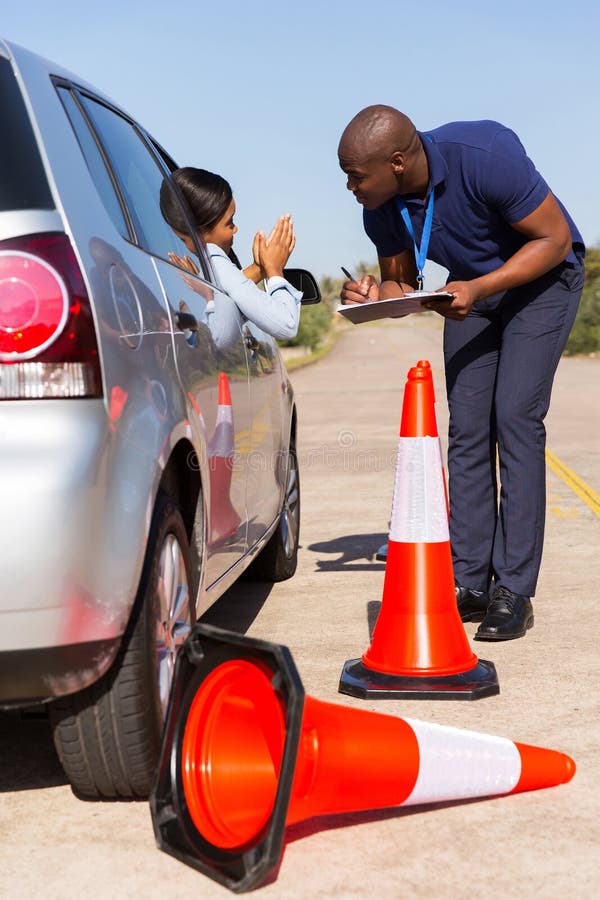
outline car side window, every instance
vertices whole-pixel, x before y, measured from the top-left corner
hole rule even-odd
[[[152,254],[170,262],[170,253],[182,258],[189,254],[189,250],[167,223],[161,212],[159,200],[161,187],[165,178],[155,159],[132,123],[114,111],[82,94],[81,99],[99,136],[116,177],[132,221],[136,240],[141,246]],[[167,190],[173,190],[169,184]]]
[[[70,90],[59,86],[58,93],[77,137],[82,152],[97,190],[113,223],[122,236],[130,240],[131,234],[120,203],[117,192],[102,154],[78,104]]]
[[[168,180],[177,166],[172,159],[160,145],[149,135],[145,132],[142,132],[147,143],[152,147],[159,165],[163,170]],[[218,283],[211,266],[205,243],[198,232],[195,236],[196,240],[198,255],[200,259],[203,279],[218,285]]]

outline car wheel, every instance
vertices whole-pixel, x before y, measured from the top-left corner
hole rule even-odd
[[[149,795],[159,753],[162,730],[176,653],[188,634],[194,619],[190,552],[187,535],[180,511],[172,499],[161,493],[157,500],[140,585],[131,618],[118,654],[110,670],[98,682],[78,693],[52,702],[50,712],[56,748],[61,762],[75,792],[84,797],[107,798],[144,798]]]
[[[296,571],[299,542],[300,516],[300,486],[298,462],[295,447],[291,445],[287,457],[286,485],[283,505],[276,530],[266,545],[250,565],[243,576],[248,580],[277,582],[291,578]]]

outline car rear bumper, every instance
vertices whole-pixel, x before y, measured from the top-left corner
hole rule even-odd
[[[82,682],[94,681],[101,672],[108,668],[118,650],[119,638],[53,648],[0,652],[0,707],[23,706],[45,701],[60,695],[71,693],[79,689]]]
[[[90,684],[108,668],[117,648],[133,603],[145,530],[145,501],[132,497],[131,506],[143,510],[134,524],[124,513],[129,472],[117,452],[102,400],[40,401],[4,401],[0,406],[0,495],[3,501],[0,516],[0,695],[1,701],[45,698],[71,692]],[[112,498],[116,482],[122,490],[116,503]]]

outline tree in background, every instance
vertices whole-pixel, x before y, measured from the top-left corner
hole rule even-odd
[[[322,341],[329,333],[333,316],[333,309],[327,301],[323,300],[321,303],[302,307],[301,311],[299,328],[296,336],[291,339],[279,341],[280,346],[289,347],[299,346],[309,348],[313,352],[317,349]]]
[[[600,348],[600,247],[586,249],[585,274],[584,287],[576,319],[565,349],[565,355],[571,355],[597,352]]]

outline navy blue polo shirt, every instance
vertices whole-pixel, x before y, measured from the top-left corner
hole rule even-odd
[[[429,191],[435,189],[433,224],[427,257],[449,270],[451,280],[468,280],[497,269],[528,241],[510,226],[532,213],[545,199],[550,189],[529,158],[516,134],[501,123],[485,120],[473,122],[454,122],[420,134],[429,165],[430,177]],[[391,257],[413,247],[413,242],[404,224],[394,198],[373,211],[363,210],[364,229],[375,244],[379,257]],[[584,243],[580,233],[562,203],[556,198],[570,226],[573,244],[567,263],[578,266],[585,253]],[[425,209],[425,202],[405,195],[404,200],[409,211],[417,243],[421,241]]]

